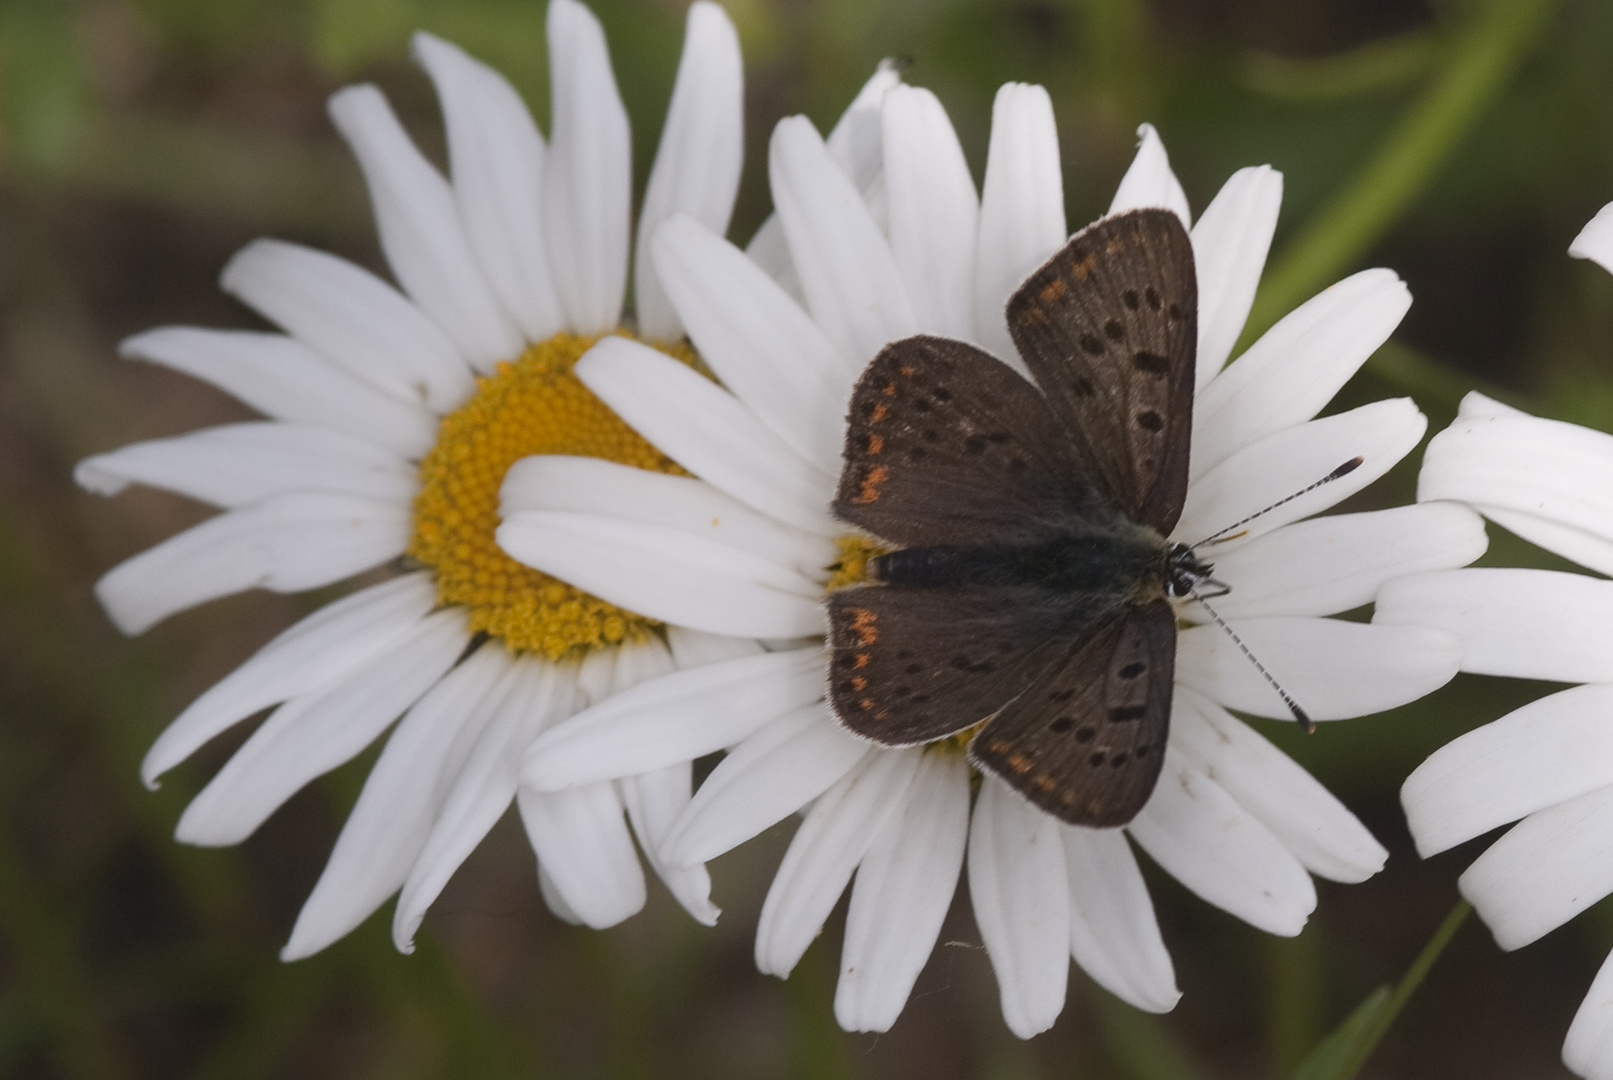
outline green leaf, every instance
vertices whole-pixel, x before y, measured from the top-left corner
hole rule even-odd
[[[1369,994],[1334,1031],[1324,1038],[1291,1076],[1291,1080],[1346,1080],[1354,1075],[1377,1041],[1382,1029],[1386,1027],[1392,1003],[1392,992],[1388,986],[1380,986]]]

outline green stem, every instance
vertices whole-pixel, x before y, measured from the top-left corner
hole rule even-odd
[[[1559,0],[1489,0],[1473,17],[1454,47],[1444,70],[1404,116],[1374,154],[1331,204],[1322,210],[1266,276],[1246,326],[1243,342],[1251,341],[1292,308],[1310,296],[1367,252],[1411,205],[1505,86]]]

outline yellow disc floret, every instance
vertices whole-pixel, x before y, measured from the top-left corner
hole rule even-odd
[[[682,471],[618,417],[574,376],[573,365],[597,339],[564,333],[530,347],[515,361],[500,364],[495,374],[477,379],[478,390],[466,403],[443,419],[436,444],[420,463],[421,488],[414,502],[414,527],[407,554],[434,570],[440,603],[465,607],[473,632],[484,632],[501,639],[508,648],[557,658],[573,649],[640,639],[660,624],[619,608],[510,558],[495,543],[501,485],[509,468],[519,459],[536,454],[581,455],[666,473]],[[677,357],[691,363],[692,354]]]

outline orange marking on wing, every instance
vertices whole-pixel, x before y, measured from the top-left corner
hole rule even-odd
[[[865,678],[860,676],[856,676],[851,680],[855,691],[861,692],[866,689],[869,681]]]
[[[1049,792],[1053,790],[1057,787],[1057,783],[1052,776],[1046,773],[1039,773],[1031,778],[1032,785],[1044,792]]]
[[[871,655],[867,653],[858,653],[855,658],[855,667],[859,669],[867,667],[871,660]]]
[[[869,454],[876,455],[882,452],[884,441],[882,437],[875,435],[870,435],[868,439],[867,450]]]
[[[1119,236],[1114,236],[1109,239],[1106,244],[1106,253],[1111,256],[1119,254],[1125,249],[1125,245]]]
[[[877,501],[880,496],[880,487],[889,477],[889,469],[883,466],[876,466],[869,470],[863,479],[860,490],[854,501],[859,504],[865,505]]]
[[[1007,756],[1005,762],[1016,774],[1023,774],[1029,772],[1032,767],[1032,762],[1022,754],[1016,753]]]
[[[1051,303],[1055,302],[1064,295],[1068,288],[1066,282],[1060,278],[1055,278],[1044,286],[1039,295],[1043,303]]]
[[[881,391],[882,395],[887,397],[894,396],[896,389],[896,383],[893,381],[886,384]]]
[[[853,611],[853,620],[851,629],[858,634],[862,645],[867,646],[877,641],[878,633],[876,626],[878,615],[869,609],[858,608]]]
[[[1087,280],[1096,266],[1096,258],[1094,254],[1088,254],[1085,258],[1071,266],[1071,278],[1081,283]]]
[[[889,411],[887,406],[883,403],[877,403],[870,419],[870,423],[877,423],[883,420],[887,417]]]
[[[905,377],[910,377],[915,374],[915,368],[909,364],[904,364],[899,369],[900,374]]]

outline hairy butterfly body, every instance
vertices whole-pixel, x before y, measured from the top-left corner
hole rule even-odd
[[[1020,287],[1006,307],[1010,331],[1036,385],[981,350],[962,342],[922,335],[891,344],[875,358],[854,389],[835,513],[896,549],[871,560],[871,583],[830,594],[831,702],[847,728],[888,746],[916,745],[973,729],[969,757],[1066,822],[1095,826],[1124,825],[1142,808],[1158,779],[1168,731],[1177,631],[1169,597],[1183,595],[1210,572],[1186,547],[1166,540],[1182,510],[1187,484],[1196,337],[1196,281],[1189,238],[1174,213],[1142,209],[1109,218],[1082,231]]]

